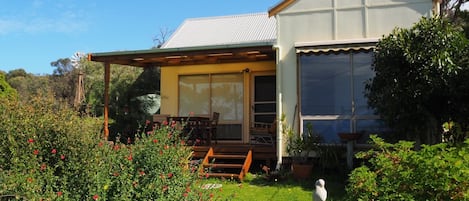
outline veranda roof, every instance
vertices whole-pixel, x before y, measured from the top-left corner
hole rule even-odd
[[[172,66],[202,64],[208,64],[275,60],[275,52],[272,47],[276,39],[276,22],[275,18],[269,18],[268,13],[256,13],[252,14],[187,19],[161,48],[130,51],[119,51],[96,53],[91,53],[89,59],[93,61],[104,62],[115,64],[128,65],[141,67],[154,66]]]

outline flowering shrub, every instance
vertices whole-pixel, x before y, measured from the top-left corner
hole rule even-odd
[[[170,125],[164,125],[163,127],[153,132],[147,133],[137,137],[133,144],[127,145],[119,143],[113,144],[109,144],[102,142],[97,146],[96,167],[99,171],[93,183],[95,184],[92,194],[100,197],[106,200],[209,200],[214,196],[212,192],[200,189],[200,184],[199,171],[198,167],[190,164],[190,160],[192,157],[192,151],[191,147],[185,146],[185,141],[180,138],[179,131],[175,129]]]
[[[192,156],[191,148],[186,146],[179,136],[179,132],[170,125],[165,125],[161,129],[143,134],[135,139],[132,144],[113,143],[99,139],[102,121],[96,118],[80,117],[72,110],[61,107],[50,99],[37,98],[28,105],[21,105],[14,101],[0,100],[0,137],[0,196],[10,195],[30,200],[213,200],[217,197],[209,190],[201,190],[198,167],[190,165],[189,161]]]
[[[469,159],[469,139],[461,147],[449,147],[444,143],[430,146],[424,145],[422,149],[418,151],[413,151],[413,142],[402,141],[396,144],[385,143],[382,139],[372,136],[371,138],[376,149],[366,152],[359,153],[356,157],[360,158],[369,159],[370,166],[362,166],[352,171],[347,188],[347,193],[350,200],[469,200],[469,165],[467,162]]]

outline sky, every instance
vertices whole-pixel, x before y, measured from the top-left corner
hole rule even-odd
[[[37,75],[51,74],[55,68],[49,64],[59,59],[72,57],[74,53],[79,52],[85,53],[106,52],[121,50],[137,50],[148,49],[156,45],[153,40],[163,30],[175,30],[186,18],[194,18],[266,12],[281,1],[277,0],[143,0],[17,0],[0,0],[0,70],[6,72],[17,69],[23,69],[27,72]]]

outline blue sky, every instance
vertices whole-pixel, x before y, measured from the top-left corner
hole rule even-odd
[[[135,50],[151,48],[154,44],[153,39],[163,29],[175,30],[185,19],[190,18],[264,12],[279,2],[279,0],[145,0],[122,1],[111,0],[0,0],[0,70],[8,72],[8,71],[21,68],[36,75],[51,74],[54,69],[50,63],[59,59],[71,57],[75,52],[105,52],[119,50]]]

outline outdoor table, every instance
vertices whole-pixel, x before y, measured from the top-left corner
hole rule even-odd
[[[168,117],[168,122],[170,121],[174,121],[178,123],[179,125],[183,125],[182,130],[184,136],[193,141],[193,143],[196,143],[197,139],[202,140],[204,140],[204,136],[207,126],[210,121],[210,118],[205,116],[171,116],[173,117]],[[211,144],[211,140],[209,136],[206,140],[207,140],[208,144]]]

